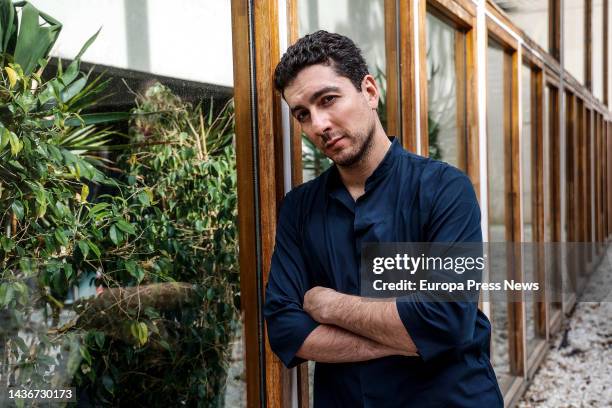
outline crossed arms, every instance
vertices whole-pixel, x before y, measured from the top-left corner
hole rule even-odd
[[[384,301],[370,299],[339,293],[332,289],[312,286],[314,279],[304,258],[301,226],[303,222],[296,214],[302,213],[304,189],[298,189],[285,197],[277,225],[276,244],[272,259],[264,309],[270,346],[287,367],[292,367],[306,359],[322,362],[346,362],[363,361],[392,355],[419,356],[424,362],[472,341],[476,323],[477,305],[469,302],[422,302],[417,299],[391,299]],[[428,242],[481,242],[480,209],[470,180],[462,173],[448,166],[439,171],[432,171],[420,184],[438,186],[425,191],[431,206],[427,233],[422,239]]]
[[[297,356],[307,360],[331,363],[363,361],[393,355],[417,356],[417,349],[400,318],[394,299],[384,300],[369,300],[356,296],[343,294],[328,288],[314,287],[305,294],[303,308],[319,325],[309,334],[297,352]]]

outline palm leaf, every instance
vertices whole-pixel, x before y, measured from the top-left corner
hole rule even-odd
[[[16,17],[16,12],[15,7],[10,0],[0,0],[0,53],[4,53],[13,54],[17,38],[18,24],[18,20]]]
[[[29,75],[40,65],[39,61],[45,59],[57,39],[62,27],[61,23],[50,16],[41,12],[28,2],[22,8],[21,24],[15,47],[14,58],[15,62],[21,66],[25,75]],[[42,18],[46,25],[40,25],[38,21]]]

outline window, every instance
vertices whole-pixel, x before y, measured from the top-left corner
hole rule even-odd
[[[20,378],[32,384],[49,375],[53,383],[77,386],[78,400],[91,405],[172,406],[176,405],[245,406],[240,311],[236,301],[240,294],[237,221],[237,185],[233,103],[232,17],[230,1],[181,1],[141,0],[96,2],[33,0],[32,5],[62,23],[62,30],[52,52],[53,59],[45,71],[46,79],[58,74],[61,65],[66,82],[69,76],[67,66],[97,29],[100,33],[83,56],[82,72],[97,65],[89,77],[81,76],[66,90],[87,93],[88,87],[76,88],[86,80],[91,85],[100,72],[110,86],[77,102],[85,107],[82,118],[95,109],[98,114],[133,109],[130,121],[110,124],[108,145],[122,145],[101,154],[95,139],[90,154],[103,156],[92,162],[112,180],[87,185],[84,168],[79,176],[79,162],[72,187],[64,192],[62,218],[82,219],[71,230],[58,228],[55,236],[64,249],[51,256],[66,267],[54,271],[57,317],[44,322],[47,305],[33,304],[33,323],[50,325],[39,333],[55,330],[54,340],[25,333],[27,343],[36,344],[41,360],[48,368],[36,379],[35,361],[27,362],[29,373]],[[73,333],[58,328],[76,317],[88,322]],[[83,139],[88,133],[72,133],[72,143]],[[106,315],[103,320],[94,320],[91,316]],[[79,149],[70,157],[87,152]]]
[[[447,162],[465,171],[467,150],[466,142],[466,93],[465,34],[443,19],[428,11],[426,17],[427,57],[428,123],[428,137],[429,157]]]
[[[512,213],[511,205],[508,201],[508,192],[511,187],[510,172],[511,164],[508,160],[510,146],[509,142],[510,138],[508,126],[512,108],[511,101],[508,96],[512,86],[512,77],[507,75],[510,56],[505,51],[501,45],[490,39],[487,52],[487,140],[489,231],[489,243],[512,241],[511,230],[508,226],[508,219]],[[509,323],[508,304],[504,302],[491,302],[492,344],[492,362],[501,387],[508,388],[511,375],[510,357],[510,339],[511,331]],[[496,281],[507,274],[507,266],[505,262],[505,257],[492,257],[490,269],[496,274]]]
[[[386,70],[384,0],[335,2],[321,1],[297,0],[298,8],[298,32],[300,37],[321,29],[345,35],[352,39],[361,50],[366,61],[370,72],[376,79],[381,93],[381,100],[379,106],[379,112],[383,126],[386,130],[385,114],[386,110]],[[331,161],[321,153],[303,135],[302,140],[302,155],[303,181],[307,181],[319,175],[331,165]]]
[[[545,50],[548,50],[549,26],[549,0],[493,0],[510,18],[514,23],[524,31],[532,39]]]

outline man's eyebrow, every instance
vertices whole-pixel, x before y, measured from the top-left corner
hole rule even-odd
[[[317,91],[309,98],[309,103],[313,103],[322,95],[329,92],[339,92],[340,88],[336,86],[327,86]]]
[[[339,92],[340,88],[336,86],[326,86],[313,93],[309,99],[309,103],[313,103],[322,95],[329,92]],[[294,114],[297,110],[305,108],[301,105],[297,105],[291,109],[291,113]]]

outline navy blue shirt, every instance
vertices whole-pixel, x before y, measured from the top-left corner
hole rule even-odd
[[[319,325],[302,308],[305,291],[315,286],[327,287],[346,294],[360,295],[360,276],[359,269],[361,245],[367,242],[481,242],[480,210],[471,182],[465,174],[448,164],[409,153],[394,139],[383,160],[366,181],[364,194],[355,201],[341,181],[337,168],[333,166],[317,178],[296,188],[287,194],[281,207],[264,308],[271,348],[288,368],[303,362],[296,354],[306,338]],[[418,350],[419,357],[392,356],[356,363],[316,363],[314,379],[314,407],[503,407],[503,401],[489,358],[490,323],[475,303],[419,302],[399,297],[396,302],[400,317]]]

